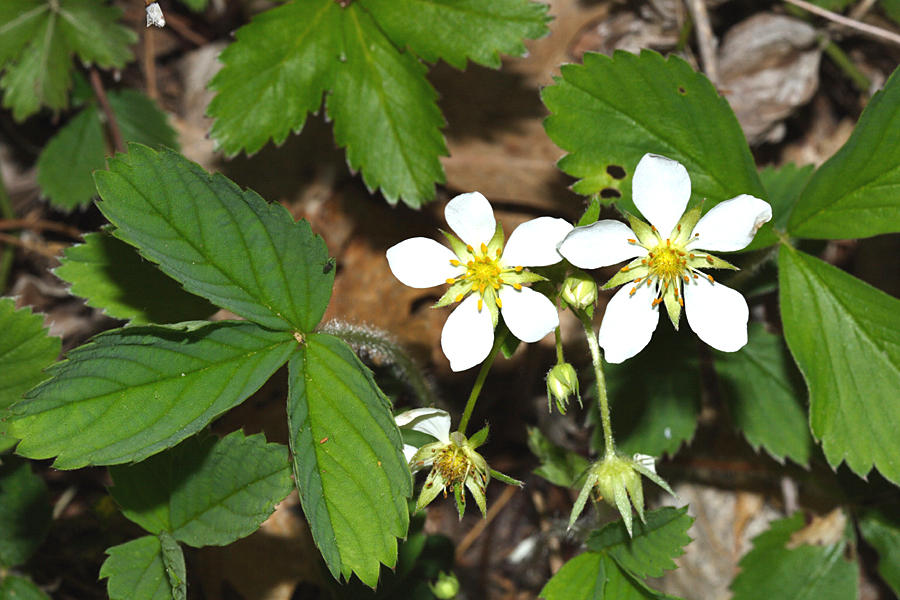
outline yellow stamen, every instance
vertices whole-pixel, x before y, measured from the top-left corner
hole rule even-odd
[[[483,305],[483,299],[481,298],[479,298],[477,308],[478,312],[481,312]]]
[[[518,283],[514,283],[516,284],[513,284],[513,288],[518,291],[522,289],[522,285]]]
[[[500,298],[498,296],[496,299],[496,303],[498,308],[502,308],[502,302]]]
[[[456,279],[452,278],[448,278],[447,280],[446,278],[446,283],[451,285],[455,283],[456,281]]]
[[[629,238],[629,239],[626,240],[630,243],[635,244],[636,244],[638,240]]]
[[[715,281],[714,280],[712,276],[707,274],[706,276],[707,278],[711,283]]]
[[[474,254],[474,249],[471,245],[467,245],[466,247],[468,252],[472,254]]]
[[[652,302],[651,306],[654,307],[663,302],[662,298],[655,298]]]
[[[516,266],[514,270],[515,270],[516,273],[518,273],[522,272],[523,268],[522,266]]]
[[[481,252],[482,254],[486,254],[487,252],[487,248],[486,244],[482,242],[481,245]]]
[[[455,259],[451,259],[450,262],[451,265],[455,267],[457,267],[461,265],[461,263],[460,261]]]
[[[454,302],[460,302],[463,300],[464,296],[464,294],[460,294],[455,298]]]
[[[627,266],[625,266],[620,269],[621,272],[625,272],[629,271],[629,267]]]
[[[637,286],[634,286],[629,293],[629,296],[633,296],[636,292],[637,290]]]

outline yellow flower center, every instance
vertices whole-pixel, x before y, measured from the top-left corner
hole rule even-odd
[[[666,286],[675,283],[684,274],[687,269],[687,261],[685,257],[687,253],[672,246],[668,239],[664,244],[660,244],[649,252],[648,257],[648,264],[649,272],[651,277],[656,277],[662,285]]]
[[[448,279],[447,283],[451,285],[463,281],[470,285],[470,290],[479,293],[478,307],[479,313],[482,309],[485,293],[489,294],[498,307],[503,307],[499,296],[492,292],[497,292],[502,285],[512,285],[517,291],[523,287],[518,283],[510,284],[504,281],[503,274],[513,272],[519,273],[523,270],[523,266],[506,267],[501,264],[502,248],[496,250],[494,256],[490,255],[486,244],[481,243],[480,252],[476,252],[472,246],[467,246],[467,250],[473,256],[465,265],[466,269],[465,273],[455,278]],[[462,262],[454,259],[449,262],[454,266],[462,266]],[[460,302],[465,296],[467,292],[458,295],[454,301]]]
[[[470,470],[470,462],[461,448],[451,443],[442,449],[434,461],[434,467],[440,474],[445,483],[445,487],[449,487],[455,484],[464,482]]]

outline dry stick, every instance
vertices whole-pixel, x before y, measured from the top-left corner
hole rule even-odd
[[[154,100],[158,100],[159,95],[158,91],[155,64],[155,34],[156,32],[154,27],[148,27],[144,29],[143,43],[143,63],[147,95]]]
[[[849,16],[852,19],[858,20],[863,18],[875,4],[876,0],[863,0],[850,11]]]
[[[114,113],[110,105],[98,71],[94,68],[90,69],[90,79],[95,95],[106,118],[108,130],[112,140],[115,151],[124,153],[126,150],[125,144]]]
[[[516,486],[507,486],[498,500],[494,502],[487,512],[485,518],[478,521],[460,543],[457,547],[455,553],[455,559],[458,561],[483,532],[507,503],[511,500],[513,496],[520,488]]]
[[[175,14],[170,14],[166,16],[166,21],[172,30],[189,42],[198,47],[205,46],[209,41],[203,36],[191,29],[190,23],[185,19],[179,15]]]
[[[697,41],[703,66],[704,72],[714,85],[718,83],[717,61],[716,54],[716,42],[713,35],[705,2],[704,0],[686,0],[687,7],[691,15],[691,18],[694,23],[697,35]]]
[[[0,219],[0,231],[8,230],[29,229],[37,231],[53,231],[64,234],[74,239],[82,238],[83,232],[76,228],[65,224],[56,222],[36,219]]]
[[[869,35],[875,37],[900,45],[900,35],[891,31],[852,19],[817,6],[803,0],[784,0],[785,2],[844,26],[848,27]]]
[[[59,255],[59,251],[55,251],[38,244],[31,243],[23,240],[13,235],[2,233],[0,233],[0,243],[4,243],[23,248],[23,249],[35,252],[50,258],[57,259]]]

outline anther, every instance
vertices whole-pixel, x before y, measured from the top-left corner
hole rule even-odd
[[[460,294],[455,298],[454,302],[459,302],[463,300],[464,296],[464,294]]]
[[[481,311],[483,307],[483,299],[479,297],[477,307],[478,312],[482,312]]]
[[[492,283],[492,288],[493,286],[494,290],[499,290],[500,288],[500,283],[496,281]]]
[[[482,242],[481,245],[481,252],[482,254],[486,254],[487,252],[487,248],[486,244]]]
[[[637,286],[634,286],[629,293],[629,296],[633,296],[636,292],[637,290]]]
[[[652,302],[651,306],[654,307],[658,305],[663,302],[662,298],[655,298]]]
[[[658,231],[656,227],[652,225],[651,224],[651,228],[653,232],[657,232]]]
[[[472,254],[474,254],[474,249],[471,245],[467,245],[466,247],[468,252]]]
[[[707,274],[706,276],[707,278],[711,283],[714,282],[714,278],[710,275]]]
[[[498,296],[495,300],[498,308],[502,308],[502,302],[500,298]]]
[[[519,273],[523,270],[523,266],[516,266],[515,268],[515,272],[518,273]]]
[[[714,262],[711,256],[710,255],[706,255],[705,258],[707,262],[711,264]]]
[[[518,291],[522,289],[522,285],[518,283],[514,283],[516,284],[513,284],[513,288]]]
[[[627,239],[628,242],[634,244],[638,243],[637,242],[637,240],[635,239]]]
[[[502,248],[497,248],[495,253],[498,258],[501,256],[502,252]]]
[[[460,261],[455,259],[451,259],[450,262],[450,264],[455,267],[462,265]]]
[[[677,230],[679,233],[682,229],[682,226],[679,222],[679,224],[677,224]]]
[[[621,272],[625,272],[629,271],[629,267],[627,266],[625,266],[620,269]]]
[[[455,283],[456,281],[456,279],[452,278],[448,278],[447,280],[446,278],[446,283],[451,285]]]
[[[684,307],[684,303],[682,298],[681,297],[677,297],[678,301],[681,307]]]

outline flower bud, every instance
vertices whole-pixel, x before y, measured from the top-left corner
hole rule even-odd
[[[579,270],[565,278],[563,283],[560,294],[563,299],[568,305],[574,309],[585,309],[595,304],[598,297],[598,287],[595,281],[585,272]]]
[[[549,371],[546,378],[548,402],[548,410],[552,412],[551,400],[555,401],[558,409],[560,413],[565,414],[569,399],[572,395],[576,396],[580,406],[581,402],[578,379],[574,367],[569,363],[558,363]]]
[[[456,597],[460,589],[460,584],[454,573],[446,573],[442,571],[439,573],[438,578],[434,583],[429,584],[429,587],[436,598],[440,600],[451,600]]]

